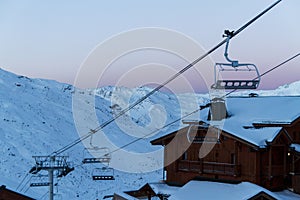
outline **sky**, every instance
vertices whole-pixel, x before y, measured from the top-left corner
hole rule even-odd
[[[193,59],[184,59],[178,55],[172,55],[171,51],[160,51],[156,49],[147,49],[132,51],[113,58],[107,63],[103,65],[101,58],[107,59],[110,51],[116,51],[123,48],[127,41],[112,45],[117,36],[129,31],[153,27],[164,30],[172,31],[185,36],[200,46],[203,50],[200,54],[210,49],[222,40],[222,34],[225,29],[236,30],[276,0],[251,0],[246,1],[230,0],[225,1],[213,0],[208,1],[200,0],[189,0],[185,1],[173,0],[154,0],[148,1],[130,0],[118,1],[114,0],[108,1],[95,0],[79,1],[63,0],[42,1],[36,0],[20,1],[0,0],[0,67],[5,70],[30,77],[52,79],[86,88],[109,85],[122,85],[132,87],[137,86],[159,84],[181,69]],[[241,62],[248,62],[255,63],[261,73],[300,52],[300,28],[299,24],[300,14],[300,0],[283,0],[282,2],[236,37],[231,40],[230,49],[230,56],[237,59]],[[206,91],[207,85],[200,81],[201,77],[195,76],[196,72],[202,76],[205,70],[213,70],[214,62],[223,62],[224,47],[221,47],[210,56],[209,60],[197,68],[188,71],[184,77],[185,83],[174,83],[173,90],[184,92],[186,87],[191,87],[196,91],[201,92]],[[262,78],[259,89],[274,89],[281,85],[299,80],[299,69],[300,57]],[[78,81],[78,75],[83,67],[87,66],[90,57],[97,48],[103,48],[99,57],[98,63],[93,63],[107,73],[101,74],[98,69],[89,69],[87,74]],[[189,43],[179,40],[177,45],[185,47],[187,54],[197,57],[197,52],[188,47]],[[98,77],[96,83],[89,83],[92,76]],[[135,38],[131,36],[128,44],[135,42]],[[158,36],[154,36],[149,39],[155,41]],[[202,79],[214,79],[210,75]],[[107,50],[103,44],[111,45]],[[169,44],[178,42],[174,40]],[[157,80],[158,74],[161,79]],[[139,77],[138,82],[135,77]]]

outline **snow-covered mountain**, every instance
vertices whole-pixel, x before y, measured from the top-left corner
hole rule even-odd
[[[116,113],[125,108],[126,103],[135,101],[150,91],[150,88],[139,88],[135,89],[107,87],[94,90],[77,90],[70,85],[48,80],[31,79],[23,76],[18,76],[12,73],[0,69],[0,132],[1,136],[0,143],[1,149],[0,172],[0,183],[12,189],[38,199],[47,199],[48,187],[29,188],[29,183],[34,180],[28,173],[34,164],[33,155],[48,155],[80,137],[77,130],[82,128],[87,130],[95,128],[88,117],[90,113],[88,106],[95,100],[95,110],[99,124],[109,120]],[[184,114],[193,106],[203,103],[206,98],[198,95],[195,103],[195,98],[187,94],[176,95],[158,92],[116,121],[105,127],[104,132],[117,147],[127,144],[143,134],[151,133],[163,125],[170,122]],[[75,170],[58,181],[58,193],[62,195],[62,199],[92,199],[101,198],[105,195],[110,195],[117,191],[131,190],[138,188],[147,182],[156,182],[162,179],[161,163],[133,163],[127,162],[133,165],[154,165],[154,171],[140,171],[136,173],[127,173],[120,170],[115,171],[115,181],[92,181],[91,174],[96,165],[82,165],[83,153],[85,146],[80,143],[62,155],[69,155],[69,160],[74,163]],[[157,150],[158,147],[152,146],[149,141],[160,134],[176,129],[180,125],[179,121],[170,128],[166,128],[126,147],[125,150],[142,153]],[[81,123],[75,126],[73,114],[74,104],[76,93],[81,101],[80,113],[83,117]],[[190,103],[192,98],[194,105]]]
[[[47,199],[48,187],[30,188],[29,184],[34,178],[28,173],[34,164],[33,155],[48,155],[81,137],[79,132],[97,128],[93,125],[101,124],[109,120],[130,104],[149,92],[151,88],[137,88],[133,89],[121,87],[105,87],[97,89],[79,90],[70,85],[48,80],[32,79],[14,74],[0,69],[0,146],[1,150],[0,171],[0,185],[5,185],[9,188],[38,199]],[[145,153],[159,150],[159,148],[150,144],[149,140],[176,129],[182,124],[178,122],[169,127],[156,131],[164,125],[169,123],[194,110],[200,105],[206,104],[209,95],[205,94],[176,94],[157,92],[149,98],[126,114],[104,128],[103,133],[115,146],[110,150],[114,150],[129,143],[137,138],[146,137],[125,147],[127,151],[137,153]],[[82,165],[83,153],[85,147],[82,142],[64,153],[75,166],[75,170],[61,179],[56,181],[59,196],[63,199],[99,199],[106,195],[110,195],[116,192],[136,189],[148,182],[156,182],[162,179],[162,163],[151,159],[144,162],[133,162],[128,158],[118,154],[112,155],[114,166],[123,165],[129,167],[136,166],[141,169],[148,168],[153,170],[142,170],[135,173],[122,171],[122,166],[115,171],[115,181],[93,181],[90,176],[94,168],[98,165]],[[300,81],[288,85],[282,86],[272,91],[254,91],[260,95],[300,95]],[[90,118],[90,107],[92,107],[96,115],[96,120]],[[249,91],[233,94],[234,95],[248,95]],[[80,123],[78,124],[78,115]],[[89,143],[88,139],[85,144]]]

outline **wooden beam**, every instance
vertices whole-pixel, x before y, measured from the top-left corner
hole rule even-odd
[[[284,146],[284,177],[288,176],[287,175],[287,148],[288,147]]]
[[[269,179],[271,179],[272,171],[272,146],[269,146],[269,166],[268,175]]]

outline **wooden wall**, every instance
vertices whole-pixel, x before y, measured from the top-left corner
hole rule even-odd
[[[259,149],[245,143],[239,141],[227,134],[220,135],[220,143],[215,144],[210,152],[204,158],[199,158],[199,150],[206,144],[200,143],[188,143],[186,135],[186,130],[182,130],[178,134],[177,139],[172,140],[173,144],[165,149],[165,158],[170,157],[176,161],[169,163],[166,168],[167,172],[167,177],[166,181],[170,184],[183,185],[189,181],[198,177],[205,178],[239,181],[248,181],[262,186],[272,190],[284,189],[286,186],[286,179],[289,173],[288,160],[287,154],[288,150],[288,140],[281,132],[273,145],[274,146],[263,149]],[[183,146],[188,149],[185,151],[185,149],[181,147]]]
[[[231,137],[221,135],[220,139],[220,143],[215,144],[213,147],[208,146],[212,144],[194,143],[190,144],[184,155],[184,149],[180,148],[181,144],[186,144],[187,140],[185,131],[181,131],[182,137],[178,137],[177,141],[173,143],[173,147],[165,149],[165,159],[170,156],[174,159],[177,153],[177,159],[166,167],[167,173],[167,182],[173,184],[182,185],[197,177],[232,180],[250,181],[254,183],[259,183],[260,179],[260,152],[247,145],[237,141]],[[202,148],[213,148],[205,157],[199,159],[199,151]],[[186,170],[180,169],[180,165],[185,162],[193,161],[192,166]],[[197,168],[201,163],[205,163],[206,167],[204,171],[191,170],[192,167]],[[225,169],[225,173],[211,172],[208,172],[210,166],[216,171],[223,168]],[[238,169],[239,174],[233,174],[233,170],[235,170]],[[186,141],[184,142],[180,141],[180,138]],[[237,167],[229,166],[231,165],[237,165]],[[217,163],[215,167],[213,163]],[[223,163],[225,167],[221,167]]]
[[[6,188],[5,186],[1,186],[0,189],[0,200],[33,200],[33,198],[28,197],[24,195],[18,193],[7,189]]]

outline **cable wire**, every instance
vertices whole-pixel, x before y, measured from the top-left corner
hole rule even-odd
[[[187,117],[203,109],[208,107],[209,105],[209,103],[205,105],[200,107],[199,109],[195,110],[192,112],[169,123],[160,128],[155,129],[157,130],[152,131],[144,136],[140,138],[138,138],[110,152],[110,154],[112,154],[134,143],[151,135],[157,131],[165,128],[177,122],[182,120]],[[254,79],[256,79],[265,75],[280,67],[294,59],[299,56],[300,56],[300,53],[298,53],[282,62],[279,64],[266,71],[262,74]],[[234,89],[223,96],[221,97],[224,98],[236,91],[238,89]]]
[[[201,110],[202,108],[202,107],[190,113],[185,115],[185,116],[179,118],[159,128],[156,128],[156,130],[152,131],[151,132],[147,134],[142,137],[136,139],[122,146],[117,149],[114,150],[109,153],[112,154],[130,145],[151,135],[160,130],[172,125],[173,124],[184,119],[185,118]],[[209,105],[207,104],[205,107],[206,107]]]
[[[32,177],[33,176],[31,176],[21,189],[20,192],[24,190],[29,182],[31,181]],[[29,187],[30,187],[30,186],[29,185]]]
[[[58,155],[62,153],[76,145],[81,142],[81,141],[86,139],[97,132],[116,120],[117,119],[136,106],[152,95],[156,92],[175,79],[189,69],[209,55],[220,47],[225,43],[227,39],[225,39],[222,41],[214,47],[188,65],[172,76],[164,82],[155,88],[147,94],[128,107],[119,112],[118,114],[109,120],[105,122],[96,128],[87,133],[86,135],[80,138],[60,149],[52,153],[52,155]],[[234,31],[230,37],[233,38],[262,16],[274,7],[280,2],[283,0],[278,0],[270,6],[261,12],[245,24],[236,31]]]
[[[300,56],[300,53],[298,53],[293,56],[287,59],[279,64],[263,73],[252,80],[255,80],[262,77],[263,76],[269,73],[285,64],[299,56]],[[236,89],[235,89],[231,91],[222,97],[223,98],[231,94],[236,91],[238,90]]]
[[[28,173],[27,173],[19,184],[16,189],[17,192],[19,188],[28,176],[30,174]]]

